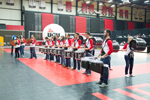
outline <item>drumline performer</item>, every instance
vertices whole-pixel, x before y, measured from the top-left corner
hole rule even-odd
[[[16,36],[16,41],[15,45],[16,43],[15,50],[15,58],[19,58],[19,54],[20,44],[20,40],[18,36]]]
[[[45,43],[44,47],[49,48],[50,43],[48,37],[45,37],[46,42]],[[44,60],[48,60],[49,59],[49,55],[50,54],[46,53],[46,56]]]
[[[64,46],[63,46],[65,50],[70,49],[71,49],[71,43],[70,34],[67,33],[66,36],[66,38]],[[71,58],[65,58],[66,62],[66,66],[68,70],[69,69],[71,68]],[[64,67],[65,67],[65,66],[64,65]]]
[[[50,36],[50,47],[54,48],[55,43],[53,35],[51,38]],[[50,61],[52,61],[53,63],[54,59],[54,54],[50,54]]]
[[[34,35],[31,35],[32,42],[31,40],[30,45],[30,53],[31,55],[29,59],[32,59],[34,56],[36,60],[37,58],[35,50],[35,46],[36,40],[34,37]]]
[[[21,36],[21,40],[20,51],[21,56],[24,57],[24,54],[25,42],[24,36]]]
[[[104,62],[103,63],[103,70],[101,71],[103,71],[101,75],[99,76],[101,77],[99,82],[95,83],[98,84],[100,84],[100,87],[106,87],[108,84],[109,71],[109,67],[108,69],[110,61],[111,57],[112,56],[110,56],[113,51],[112,40],[110,39],[111,31],[112,30],[107,29],[105,30],[104,31],[104,37],[106,37],[105,41],[103,42],[102,49],[100,52],[100,55],[99,53],[98,57],[95,57],[96,59],[101,55],[101,57],[100,61]]]
[[[73,60],[74,66],[72,70],[76,70],[76,61],[78,65],[78,73],[80,70],[80,60],[76,60],[75,57],[75,51],[76,51],[80,48],[81,44],[81,40],[79,38],[79,33],[75,33],[75,38],[73,42],[73,48],[72,46],[74,53]]]
[[[62,48],[63,48],[63,45],[65,45],[65,37],[63,36],[61,36],[60,43],[61,44],[57,47]],[[64,66],[66,65],[65,62],[64,52],[63,50],[63,55],[59,56],[61,57],[61,63],[60,64]]]
[[[60,44],[59,36],[57,35],[54,37],[56,38],[55,43],[55,49],[56,47],[57,49]],[[59,63],[60,63],[60,58],[57,54],[55,57],[56,57],[56,62]]]
[[[128,38],[128,43],[125,44],[122,50],[123,51],[125,51],[125,55],[124,58],[126,63],[125,70],[125,77],[129,78],[127,77],[129,77],[128,73],[128,69],[129,71],[130,77],[134,77],[134,75],[132,74],[134,59],[134,55],[133,51],[135,50],[131,50],[129,46],[130,41],[134,39],[132,38],[134,37],[130,36]],[[129,68],[130,65],[130,70]]]
[[[94,40],[90,39],[90,33],[89,32],[85,32],[85,36],[87,39],[84,46],[84,50],[86,51],[86,56],[91,57],[89,56],[94,56],[93,53],[93,41]],[[82,74],[87,74],[87,76],[90,76],[91,75],[91,71],[89,65],[88,67],[84,73]]]

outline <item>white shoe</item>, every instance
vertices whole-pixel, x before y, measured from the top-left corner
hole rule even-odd
[[[80,70],[77,70],[77,72],[80,72]]]
[[[130,73],[130,77],[135,77],[135,75],[131,74]]]
[[[24,58],[24,54],[22,57]]]
[[[100,85],[99,85],[101,88],[109,86],[107,84],[103,83]]]
[[[129,78],[129,75],[127,74],[126,73],[125,77]]]

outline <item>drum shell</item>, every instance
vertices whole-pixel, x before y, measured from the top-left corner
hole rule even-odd
[[[56,54],[56,48],[51,48],[50,50],[52,51],[51,54]]]
[[[71,51],[65,50],[65,58],[69,58],[73,57],[73,51]]]
[[[89,68],[87,67],[91,65],[90,64],[89,61],[82,61],[81,59],[81,67],[85,68],[85,69]]]
[[[85,57],[85,52],[75,52],[75,59],[77,60],[81,60],[82,57]]]
[[[44,54],[50,53],[49,52],[49,48],[44,48],[42,49]]]
[[[115,40],[113,40],[113,52],[118,52],[120,48],[120,47],[119,43]]]
[[[56,55],[60,55],[59,56],[63,55],[63,49],[59,48],[57,49],[56,50]]]
[[[90,69],[95,72],[102,74],[103,63],[98,63],[90,62]]]
[[[39,48],[39,52],[43,52],[43,48]]]

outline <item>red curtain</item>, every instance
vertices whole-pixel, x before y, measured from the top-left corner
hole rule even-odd
[[[46,26],[50,24],[54,23],[54,19],[53,14],[43,13],[41,13],[42,17],[42,32]]]
[[[146,23],[146,28],[150,28],[150,24]]]
[[[128,30],[130,30],[135,29],[134,24],[134,22],[128,22]]]
[[[7,28],[5,29],[10,30],[24,30],[24,26],[16,25],[8,25],[6,26]]]
[[[86,18],[85,17],[81,17],[75,16],[75,23],[76,33],[85,33],[86,31]]]
[[[108,19],[104,19],[104,29],[111,29],[109,30],[113,31],[113,20]]]

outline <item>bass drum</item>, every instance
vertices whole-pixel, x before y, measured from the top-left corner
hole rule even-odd
[[[144,51],[146,48],[146,41],[144,39],[140,38],[136,38],[136,39],[131,40],[129,44],[130,49],[133,50],[140,51]]]
[[[120,48],[120,47],[119,43],[115,40],[113,40],[113,52],[118,52]]]

